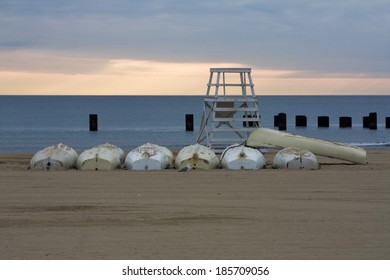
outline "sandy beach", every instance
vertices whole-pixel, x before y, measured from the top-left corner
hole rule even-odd
[[[76,170],[49,172],[27,170],[32,153],[0,155],[0,259],[243,259],[390,259],[390,150],[368,150],[368,165],[352,165],[341,161],[320,157],[321,170],[273,170],[270,166],[275,151],[265,154],[268,164],[266,169],[257,171],[197,170],[186,173],[169,170],[151,172],[119,170],[108,172],[84,172]]]

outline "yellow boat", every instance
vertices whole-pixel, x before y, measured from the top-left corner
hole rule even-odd
[[[319,155],[334,158],[360,164],[367,164],[366,151],[359,147],[333,142],[326,141],[278,131],[265,128],[256,128],[249,136],[246,142],[247,146],[255,147],[276,148],[283,148],[292,147],[305,149],[317,155]]]

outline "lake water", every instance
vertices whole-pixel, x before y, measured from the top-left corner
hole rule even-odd
[[[198,135],[203,105],[203,96],[0,96],[0,153],[25,152],[34,152],[48,146],[61,142],[79,151],[107,142],[119,146],[126,151],[148,142],[167,146],[171,148],[179,148],[196,142]],[[390,147],[390,129],[385,129],[385,118],[390,116],[390,96],[258,96],[262,127],[273,128],[274,115],[283,112],[287,114],[287,132],[328,140],[346,143],[350,143],[368,147]],[[362,125],[363,117],[371,112],[378,112],[378,130],[363,129]],[[89,114],[98,114],[99,132],[89,132]],[[195,128],[194,132],[185,132],[185,114],[194,114]],[[304,128],[295,128],[295,115],[307,115],[308,126]],[[321,115],[330,116],[330,128],[317,128],[317,118]],[[351,116],[353,124],[352,128],[339,128],[339,116]]]

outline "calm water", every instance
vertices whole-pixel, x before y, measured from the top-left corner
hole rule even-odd
[[[32,151],[33,152],[53,144],[61,142],[79,151],[89,148],[95,145],[107,142],[120,146],[123,150],[129,150],[139,145],[149,142],[175,148],[195,143],[198,135],[198,131],[202,112],[203,96],[0,96],[0,153]],[[307,136],[345,143],[352,143],[364,146],[373,146],[390,147],[390,129],[385,129],[385,117],[390,116],[390,96],[258,96],[262,126],[272,128],[274,115],[284,111],[287,115],[287,131]],[[371,112],[378,112],[378,130],[362,129],[362,118]],[[89,114],[99,114],[99,132],[89,132]],[[194,114],[195,124],[195,132],[185,132],[185,114]],[[338,120],[340,116],[352,116],[353,127],[344,129],[338,127]],[[295,128],[295,115],[307,115],[309,125],[305,128]],[[317,128],[317,118],[320,114],[330,116],[330,128]]]

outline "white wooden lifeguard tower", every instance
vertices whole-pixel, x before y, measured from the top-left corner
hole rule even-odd
[[[252,130],[260,126],[260,121],[258,103],[254,90],[254,86],[251,75],[251,68],[210,68],[210,76],[206,96],[204,99],[203,111],[199,133],[197,141],[199,143],[205,144],[216,152],[222,152],[227,146],[237,143],[244,143]],[[228,84],[227,80],[234,80]],[[213,87],[215,91],[212,93]]]

